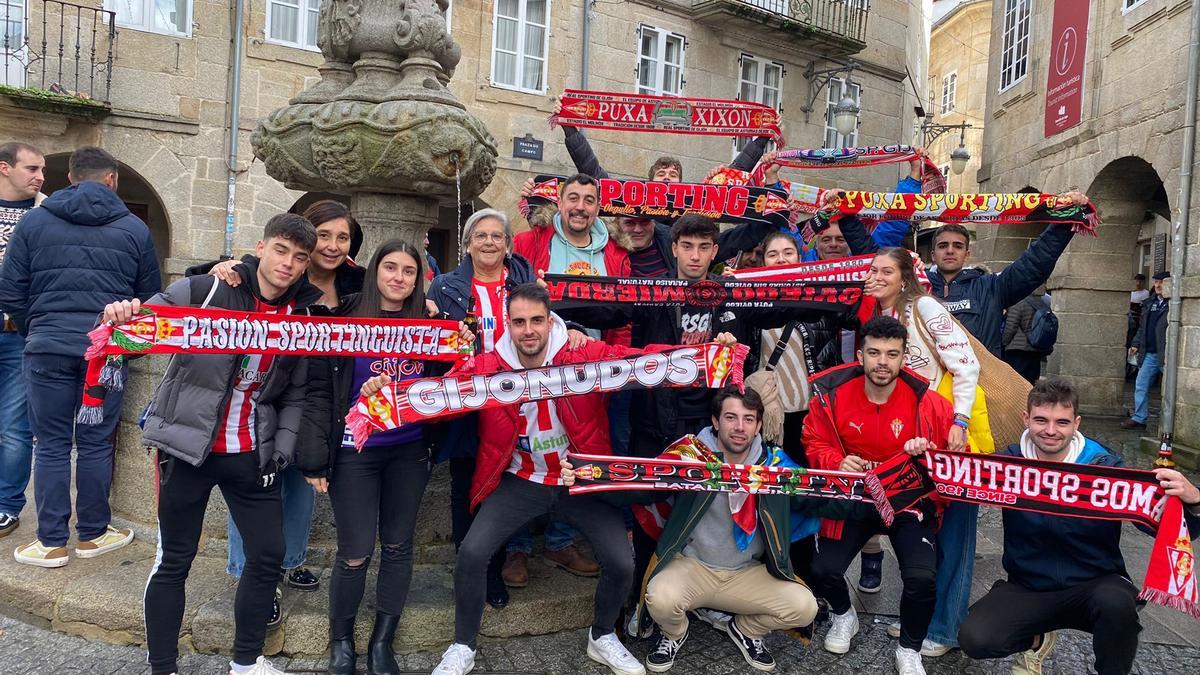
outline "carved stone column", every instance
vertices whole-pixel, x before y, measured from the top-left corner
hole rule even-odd
[[[351,211],[363,230],[364,239],[361,250],[370,254],[360,254],[359,260],[364,266],[369,263],[369,256],[385,242],[396,238],[403,239],[420,250],[427,231],[436,224],[438,217],[438,202],[426,198],[413,196],[368,192],[355,192],[351,199]]]

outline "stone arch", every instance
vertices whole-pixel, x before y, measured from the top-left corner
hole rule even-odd
[[[125,163],[118,161],[119,168],[118,195],[134,215],[142,219],[150,229],[164,286],[167,282],[165,260],[171,256],[171,225],[167,210],[154,187],[135,170]],[[50,154],[46,156],[45,180],[42,191],[49,196],[55,191],[69,186],[68,169],[69,152]]]
[[[1076,236],[1059,262],[1047,286],[1052,293],[1054,310],[1060,317],[1059,344],[1049,361],[1048,371],[1070,378],[1087,394],[1081,404],[1083,412],[1120,414],[1123,409],[1125,339],[1128,326],[1129,293],[1133,289],[1131,279],[1139,239],[1147,221],[1154,223],[1156,214],[1169,217],[1170,208],[1161,176],[1151,163],[1138,156],[1127,156],[1111,161],[1093,179],[1086,192],[1098,209],[1103,221],[1095,237]]]

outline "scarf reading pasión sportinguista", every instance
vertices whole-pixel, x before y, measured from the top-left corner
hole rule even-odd
[[[598,304],[628,304],[658,307],[685,306],[705,308],[725,307],[734,308],[789,308],[825,311],[851,311],[858,305],[863,295],[863,283],[852,281],[753,281],[724,278],[693,281],[674,278],[642,278],[586,277],[573,275],[545,274],[544,278],[554,309],[573,309]]]
[[[597,178],[599,186],[600,216],[648,218],[666,222],[672,221],[687,213],[696,213],[723,223],[749,223],[768,224],[777,227],[787,227],[791,216],[787,193],[781,190],[746,185],[702,184]],[[559,176],[540,175],[535,178],[533,192],[526,200],[531,209],[546,204],[558,204],[560,187],[566,179]]]
[[[893,145],[840,148],[810,149],[787,149],[776,152],[775,163],[790,168],[809,169],[850,168],[921,160],[923,164],[922,177],[922,191],[926,193],[944,193],[948,187],[942,171],[928,158],[918,154],[913,146],[898,144]],[[765,175],[765,167],[761,162],[754,172],[755,182],[761,183]]]
[[[714,342],[633,356],[581,364],[573,364],[481,374],[449,374],[445,377],[410,380],[388,384],[371,397],[361,396],[346,416],[347,428],[360,448],[372,432],[398,428],[403,425],[457,414],[534,401],[639,388],[674,387],[696,387],[719,388],[732,384],[741,391],[744,359],[750,348],[744,345],[722,346]]]
[[[1086,464],[1079,464],[996,455],[929,451],[917,463],[903,456],[875,470],[893,507],[898,505],[896,496],[903,491],[905,500],[919,498],[934,492],[947,499],[1060,516],[1131,522],[1157,533],[1140,598],[1170,607],[1200,618],[1200,601],[1195,573],[1195,559],[1180,499],[1164,495],[1153,472]]]
[[[88,362],[82,405],[76,421],[83,424],[97,424],[103,420],[102,404],[107,389],[119,391],[123,388],[122,368],[125,355],[170,354],[264,354],[298,356],[374,356],[385,355],[418,360],[453,361],[472,355],[473,344],[459,342],[457,321],[328,317],[272,314],[208,308],[144,305],[131,321],[118,325],[104,324],[89,332],[90,346],[84,355]]]
[[[1071,224],[1075,232],[1094,235],[1100,220],[1094,207],[1089,203],[1078,205],[1063,196],[1032,193],[989,194],[919,194],[842,191],[830,209],[819,212],[807,222],[814,232],[819,232],[828,227],[830,220],[840,215],[854,215],[862,218],[878,220],[899,219],[913,221],[934,220],[945,223],[983,223],[1012,224],[1033,222]]]
[[[747,137],[770,136],[779,146],[784,144],[778,111],[772,106],[748,101],[688,98],[566,89],[560,99],[561,111],[549,119],[552,125],[632,131]]]

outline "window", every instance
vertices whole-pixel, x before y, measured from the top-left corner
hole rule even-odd
[[[957,77],[956,73],[951,73],[943,77],[942,86],[942,93],[941,114],[945,114],[954,111],[956,107],[956,83]]]
[[[105,0],[105,8],[116,13],[116,23],[121,26],[171,35],[189,36],[191,26],[191,0]]]
[[[639,27],[639,57],[636,72],[638,93],[656,95],[682,95],[684,54],[687,42],[683,36],[663,30],[643,25]]]
[[[737,100],[757,102],[770,106],[781,111],[781,90],[784,71],[782,64],[761,59],[748,54],[742,54],[739,61],[739,86]],[[741,151],[752,139],[748,137],[735,138],[735,153]]]
[[[317,29],[320,0],[268,0],[266,6],[267,36],[269,41],[295,47],[313,50],[317,50]]]
[[[1004,23],[1003,27],[1000,84],[1000,91],[1004,91],[1025,78],[1028,68],[1030,17],[1032,0],[1005,0]]]
[[[1127,12],[1143,4],[1147,0],[1123,0],[1123,13]]]
[[[843,78],[830,78],[827,89],[827,112],[825,122],[825,148],[840,148],[856,146],[858,141],[858,127],[848,136],[843,136],[837,132],[834,122],[835,107],[847,93],[861,107],[861,86],[855,83],[847,84]]]
[[[546,58],[549,37],[548,24],[550,13],[550,0],[496,0],[495,4],[491,83],[495,86],[536,94],[544,94],[546,89]]]

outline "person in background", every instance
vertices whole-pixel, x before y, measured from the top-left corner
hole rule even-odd
[[[25,340],[10,317],[3,313],[0,317],[3,326],[0,330],[0,538],[11,534],[19,525],[19,516],[26,503],[25,492],[31,475],[33,439],[27,412],[25,385],[21,376]],[[10,238],[21,219],[45,197],[40,191],[44,181],[45,160],[41,151],[31,145],[19,142],[0,144],[0,267]]]
[[[1128,315],[1125,349],[1127,353],[1133,345],[1133,341],[1141,322],[1141,304],[1150,296],[1150,292],[1146,287],[1147,278],[1145,274],[1138,273],[1133,276],[1135,290],[1130,292],[1130,304]],[[1126,381],[1131,381],[1136,377],[1137,369],[1136,356],[1129,356],[1126,361]]]
[[[1035,384],[1040,377],[1042,360],[1046,352],[1035,350],[1029,343],[1028,335],[1037,311],[1043,307],[1049,307],[1050,297],[1041,289],[1043,293],[1035,293],[1007,310],[1003,336],[1004,350],[1002,359],[1031,384]]]
[[[1131,418],[1121,423],[1123,429],[1146,429],[1149,413],[1149,398],[1150,390],[1162,370],[1165,348],[1169,303],[1164,294],[1164,281],[1170,278],[1170,273],[1163,271],[1153,275],[1153,293],[1142,303],[1140,325],[1128,352],[1138,358],[1138,373],[1135,385],[1134,406]]]
[[[429,250],[430,241],[428,231],[424,238],[422,247],[427,267],[425,274],[425,281],[430,282],[442,273],[435,258]]]

